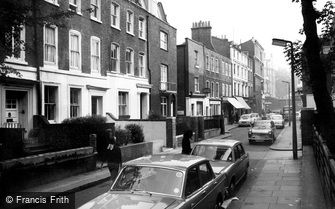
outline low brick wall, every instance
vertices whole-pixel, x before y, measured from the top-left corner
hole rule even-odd
[[[84,147],[80,148],[36,155],[0,162],[0,187],[2,192],[9,191],[21,191],[27,188],[47,183],[85,172],[93,170],[96,168],[96,153],[94,153],[92,147]]]
[[[135,159],[139,157],[140,157],[153,154],[153,142],[141,142],[143,143],[130,144],[121,147],[122,157],[122,161],[124,162]]]

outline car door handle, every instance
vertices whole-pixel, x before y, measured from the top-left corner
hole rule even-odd
[[[213,184],[215,185],[219,183],[217,182],[216,180]]]

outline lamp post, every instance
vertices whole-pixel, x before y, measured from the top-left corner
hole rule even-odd
[[[291,75],[292,101],[292,136],[293,154],[293,159],[297,159],[297,140],[296,121],[296,117],[295,98],[295,91],[294,72],[294,56],[293,43],[290,41],[282,39],[273,38],[272,41],[272,45],[280,46],[282,47],[286,47],[289,43],[290,47],[290,51],[291,67]]]
[[[283,82],[287,84],[288,84],[288,105],[289,111],[288,116],[289,126],[291,126],[291,117],[290,119],[291,112],[290,97],[290,82],[286,81],[281,81]]]

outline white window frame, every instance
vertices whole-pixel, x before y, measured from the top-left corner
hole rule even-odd
[[[168,66],[164,64],[161,64],[160,67],[160,80],[161,86],[160,84],[161,88],[159,89],[164,90],[168,90]]]
[[[69,0],[69,5],[73,5],[71,6],[76,7],[76,13],[82,15],[81,10],[81,0]],[[70,1],[76,1],[76,3],[75,3]]]
[[[226,84],[222,83],[222,96],[226,96]]]
[[[206,55],[206,70],[210,71],[210,64],[209,55]]]
[[[126,15],[126,32],[131,35],[134,35],[134,12],[131,10],[127,10]]]
[[[82,57],[81,48],[81,33],[75,30],[70,30],[69,33],[69,65],[70,69],[77,70],[81,70],[81,55]],[[72,66],[71,63],[71,53],[72,49],[71,48],[72,45],[71,40],[71,36],[73,35],[78,36],[79,48],[78,46],[79,54],[78,66]]]
[[[219,96],[219,84],[220,83],[216,82],[215,87],[215,93],[217,94],[214,96],[218,98]]]
[[[142,40],[146,40],[146,19],[144,17],[140,16],[138,20],[140,21],[138,21],[138,25],[139,29],[138,27],[139,35],[138,33],[139,38],[144,39]]]
[[[160,48],[167,51],[168,49],[168,34],[166,32],[162,31],[160,31]]]
[[[130,74],[133,75],[134,73],[134,51],[133,49],[128,47],[127,49],[126,47],[125,56],[126,72],[126,74]],[[127,60],[127,53],[130,52],[130,57],[129,55],[130,60]]]
[[[111,43],[111,55],[110,59],[111,63],[109,64],[111,64],[110,69],[111,72],[120,72],[120,45],[116,43],[112,42],[114,43]],[[114,59],[115,63],[116,68],[114,71],[112,67],[113,65],[112,63]],[[114,45],[116,48],[116,56],[114,56],[113,47]]]
[[[58,112],[59,104],[59,86],[57,85],[53,85],[45,84],[47,85],[43,85],[43,111],[46,118],[49,122],[53,123],[57,122],[58,118],[58,116],[59,110]],[[55,99],[54,103],[48,103],[45,101],[46,95],[46,87],[53,88],[55,90],[54,94]],[[46,106],[48,105],[52,105],[53,104],[55,105],[54,110],[54,118],[49,120],[46,114],[47,110]]]
[[[199,92],[200,91],[199,84],[199,77],[194,77],[194,90],[195,92]]]
[[[25,43],[25,26],[22,26],[21,30],[20,31],[20,38],[19,38],[22,43],[20,45],[20,52],[19,57],[15,57],[15,39],[13,35],[14,35],[14,30],[12,31],[11,36],[12,56],[5,59],[7,60],[4,61],[9,62],[13,62],[23,64],[27,64],[27,62],[25,60],[25,49],[23,43]]]
[[[69,89],[69,117],[71,118],[75,117],[79,117],[83,114],[81,112],[82,102],[82,90],[81,88],[73,87],[71,86]],[[71,96],[72,96],[71,91],[71,90],[75,90],[78,91],[78,103],[72,103]],[[73,113],[72,109],[74,109],[71,107],[75,107],[79,108],[77,110],[77,116],[73,116],[72,111]]]
[[[101,45],[100,38],[99,38],[95,36],[91,36],[90,47],[90,53],[91,69],[91,73],[100,73],[101,67]],[[98,43],[98,55],[93,54],[93,43]],[[97,69],[94,69],[93,62],[93,60],[94,56],[98,57]]]
[[[49,25],[51,26],[44,25],[44,30],[43,39],[44,37],[43,44],[43,56],[44,64],[49,65],[59,66],[58,65],[58,27],[53,25]],[[46,49],[46,27],[51,28],[53,28],[55,32],[55,61],[50,61],[46,60],[46,55],[45,57]]]
[[[101,0],[90,0],[90,7],[92,10],[91,14],[90,15],[91,20],[97,21],[97,22],[101,23]],[[97,13],[95,17],[94,13],[94,9],[92,8],[93,4],[97,10]],[[94,2],[92,1],[96,1],[97,5],[92,3]]]
[[[111,5],[111,25],[112,27],[120,30],[120,5],[115,2],[112,2]],[[113,24],[113,17],[115,20],[115,24]],[[114,11],[114,15],[113,13]]]
[[[121,116],[125,115],[129,115],[129,92],[125,91],[119,91],[118,94],[118,112],[119,116],[122,115]],[[120,107],[121,108],[125,108],[124,112],[126,113],[121,114]],[[123,96],[125,96],[125,103],[124,105],[122,98],[121,100],[121,96],[125,95]]]
[[[167,115],[167,109],[168,111],[167,104],[167,97],[162,96],[160,99],[161,101],[160,100],[161,104],[161,112],[162,116],[166,117]]]
[[[146,75],[146,57],[144,52],[140,52],[139,54],[138,63],[139,73],[139,77],[145,77]]]

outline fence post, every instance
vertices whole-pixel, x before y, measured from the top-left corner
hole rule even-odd
[[[176,137],[176,119],[175,117],[171,117],[166,119],[166,147],[171,148],[173,148],[177,146]]]
[[[95,153],[97,150],[97,135],[95,134],[90,134],[89,137],[89,145],[93,147],[93,152]]]
[[[302,145],[312,145],[313,139],[313,122],[314,110],[310,108],[305,108],[301,109],[301,116],[300,120],[301,124],[301,129]]]

